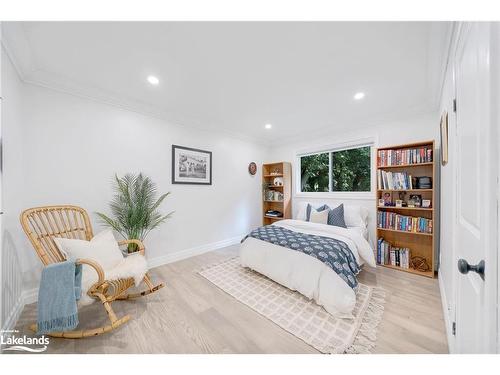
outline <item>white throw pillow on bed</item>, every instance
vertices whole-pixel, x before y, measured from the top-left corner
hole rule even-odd
[[[307,212],[307,207],[309,203],[307,202],[299,202],[298,205],[298,209],[296,217],[296,220],[299,220],[306,221],[307,217],[306,218]]]
[[[368,214],[368,210],[364,207],[357,205],[344,205],[344,217],[345,223],[347,227],[365,227],[366,229],[367,224]]]
[[[328,224],[329,209],[326,209],[322,211],[317,211],[313,209],[312,208],[310,215],[310,222],[315,223],[324,224]]]

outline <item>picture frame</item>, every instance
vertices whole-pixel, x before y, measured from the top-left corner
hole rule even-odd
[[[422,208],[430,208],[431,206],[431,200],[429,199],[423,199],[422,202]]]
[[[403,201],[399,199],[397,200],[395,200],[395,207],[403,207]]]
[[[387,206],[392,206],[392,197],[391,193],[385,192],[383,195],[384,205]]]
[[[176,145],[172,145],[172,184],[210,185],[212,185],[212,152],[204,150],[187,147]]]
[[[382,198],[378,200],[378,206],[383,207],[385,206],[385,202],[383,198]]]
[[[440,136],[441,158],[441,162],[442,166],[445,166],[448,162],[448,113],[445,111],[442,115],[440,121]]]

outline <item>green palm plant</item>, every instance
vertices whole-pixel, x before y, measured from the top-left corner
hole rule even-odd
[[[157,186],[150,178],[140,173],[138,174],[127,174],[121,178],[116,175],[112,185],[115,193],[109,206],[112,214],[112,218],[103,213],[97,212],[101,223],[113,229],[117,232],[125,239],[138,239],[142,241],[146,238],[150,231],[156,228],[173,214],[173,211],[166,215],[163,215],[157,210],[163,201],[170,193],[168,192],[158,197]],[[136,250],[136,244],[129,244],[128,248],[128,252],[132,252]]]

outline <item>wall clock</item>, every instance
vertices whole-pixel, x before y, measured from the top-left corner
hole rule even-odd
[[[255,175],[257,171],[257,166],[255,162],[251,162],[248,167],[248,170],[251,175]]]

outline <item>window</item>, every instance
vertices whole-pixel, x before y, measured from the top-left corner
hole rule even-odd
[[[300,189],[301,192],[369,192],[371,189],[371,146],[363,146],[354,148],[336,151],[331,151],[300,156],[300,170],[301,174]]]

